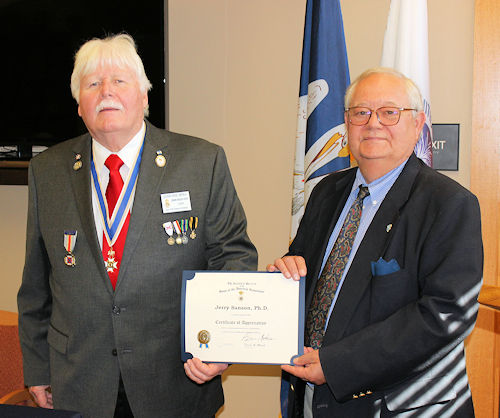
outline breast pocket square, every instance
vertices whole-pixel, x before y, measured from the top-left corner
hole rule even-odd
[[[378,258],[380,259],[376,262],[372,261],[371,266],[372,276],[381,276],[390,274],[398,271],[401,269],[398,263],[395,259],[391,259],[390,261],[386,261],[382,258]]]

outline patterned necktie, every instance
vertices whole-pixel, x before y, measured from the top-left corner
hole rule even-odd
[[[128,213],[126,219],[118,237],[114,244],[110,247],[105,234],[103,232],[103,242],[102,251],[105,264],[113,289],[116,287],[117,280],[129,223],[130,213]],[[119,171],[120,167],[125,163],[115,154],[111,154],[105,161],[105,165],[109,170],[109,182],[105,193],[109,214],[111,217],[114,210],[122,189],[124,183]]]
[[[327,315],[349,258],[352,246],[358,229],[361,216],[364,198],[369,195],[368,187],[360,186],[357,197],[349,210],[338,237],[326,262],[323,270],[318,280],[316,288],[307,317],[306,324],[306,345],[316,349],[320,348],[323,339]]]

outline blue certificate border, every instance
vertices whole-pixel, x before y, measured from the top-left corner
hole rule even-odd
[[[182,276],[181,301],[181,333],[180,337],[181,349],[181,358],[183,362],[193,358],[192,353],[186,352],[185,341],[185,312],[186,290],[186,284],[188,280],[192,280],[197,273],[213,273],[222,274],[246,273],[251,274],[260,273],[257,271],[220,271],[198,270],[184,270]],[[305,313],[305,277],[301,277],[299,284],[299,316],[298,337],[297,354],[290,359],[290,364],[293,365],[293,359],[304,354],[304,335]],[[277,364],[275,363],[249,363],[241,362],[235,364]],[[263,273],[270,273],[264,271]],[[274,272],[278,274],[281,272]]]

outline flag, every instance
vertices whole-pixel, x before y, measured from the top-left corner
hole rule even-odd
[[[432,166],[432,127],[431,120],[430,87],[428,45],[427,0],[391,0],[382,53],[381,66],[394,68],[415,82],[419,88],[423,97],[424,109],[426,116],[426,121],[419,139],[415,148],[415,154],[428,165]]]
[[[350,159],[344,121],[344,106],[343,102],[345,91],[350,82],[341,9],[339,0],[308,0],[306,6],[301,75],[298,108],[298,115],[292,207],[291,239],[294,237],[303,214],[305,206],[313,188],[323,177],[332,172],[349,167]]]
[[[299,95],[292,210],[291,240],[295,236],[308,199],[314,186],[324,177],[332,172],[347,168],[350,164],[350,156],[347,144],[346,130],[344,122],[344,97],[345,91],[350,82],[340,0],[307,0],[303,44],[301,75]],[[282,378],[280,392],[281,414],[284,418],[288,416],[288,395],[291,383]]]

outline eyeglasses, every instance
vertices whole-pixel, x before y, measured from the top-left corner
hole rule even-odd
[[[377,118],[381,125],[388,126],[396,125],[399,122],[402,111],[416,111],[416,109],[408,108],[386,107],[381,107],[375,110],[365,107],[359,107],[357,106],[346,109],[345,111],[348,117],[348,121],[353,125],[360,126],[366,125],[369,121],[373,113],[376,113]]]

